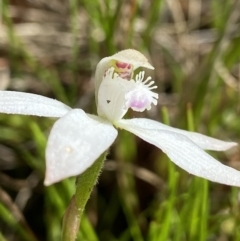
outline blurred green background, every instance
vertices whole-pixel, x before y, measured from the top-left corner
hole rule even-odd
[[[81,0],[0,0],[0,90],[4,89],[34,93],[58,99],[72,107],[84,109],[87,113],[95,113],[94,88],[94,74],[95,68],[100,59],[123,49],[132,48],[142,52],[155,67],[155,71],[148,71],[158,85],[159,105],[148,112],[140,113],[129,113],[128,117],[145,117],[157,120],[179,128],[197,131],[220,139],[240,142],[240,126],[239,122],[240,102],[240,0]],[[119,137],[111,148],[104,169],[88,203],[77,240],[86,241],[186,241],[217,241],[240,240],[240,196],[239,189],[210,182],[190,175],[170,162],[166,155],[156,148],[125,131],[119,131]],[[45,167],[44,153],[48,134],[55,119],[0,114],[0,241],[56,241],[61,239],[61,227],[63,214],[74,192],[74,177],[60,183],[47,187],[43,186]],[[236,148],[225,153],[210,153],[215,157],[230,166],[240,170],[240,149]]]

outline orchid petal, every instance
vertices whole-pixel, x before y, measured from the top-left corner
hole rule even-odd
[[[78,109],[73,109],[55,123],[51,131],[48,141],[46,152],[46,175],[44,184],[47,185],[57,182],[65,178],[78,175],[84,172],[87,168],[91,166],[94,162],[114,141],[117,135],[117,130],[108,122],[99,117],[95,116],[93,118],[82,110]]]
[[[224,151],[229,149],[237,145],[237,143],[233,142],[228,142],[209,137],[202,134],[179,129],[168,126],[156,121],[148,119],[142,118],[137,118],[135,119],[125,120],[121,120],[122,124],[126,122],[132,126],[135,126],[140,128],[158,130],[165,130],[181,134],[187,137],[201,148],[205,150]]]
[[[224,165],[215,159],[205,152],[185,135],[175,132],[167,130],[143,128],[133,124],[130,120],[118,121],[118,127],[122,128],[131,132],[146,141],[154,145],[159,148],[168,155],[171,160],[177,165],[188,172],[195,175],[212,181],[234,186],[240,186],[240,172],[230,167]]]
[[[134,81],[130,81],[123,79],[120,77],[115,73],[114,72],[114,68],[112,67],[106,71],[105,75],[99,89],[98,96],[98,105],[97,109],[98,115],[103,117],[113,122],[122,118],[126,113],[128,109],[126,106],[126,100],[125,96],[127,92],[134,88],[135,84]]]
[[[18,92],[14,91],[0,91],[0,112],[10,114],[34,115],[38,116],[51,117],[61,117],[71,110],[71,108],[59,101],[53,99],[38,95],[34,94]]]

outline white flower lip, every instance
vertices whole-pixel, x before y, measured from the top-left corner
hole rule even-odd
[[[150,78],[143,80],[143,72],[137,78],[128,80],[114,72],[115,69],[108,66],[110,61],[115,60],[133,65],[135,69],[140,66],[147,67],[151,66],[143,55],[135,50],[125,50],[110,57],[105,58],[99,63],[96,73],[101,75],[96,78],[96,90],[99,116],[87,114],[82,110],[78,109],[73,109],[58,101],[38,95],[11,91],[0,91],[0,112],[10,114],[35,115],[49,117],[59,117],[52,129],[48,140],[46,152],[46,170],[45,185],[50,185],[60,181],[65,178],[78,175],[82,173],[93,164],[96,159],[113,143],[117,135],[117,131],[115,127],[124,129],[131,132],[146,141],[154,145],[166,153],[175,164],[192,174],[212,181],[234,186],[240,186],[240,172],[230,167],[224,165],[205,152],[203,149],[219,151],[224,151],[237,145],[237,143],[218,140],[198,133],[190,132],[167,126],[161,123],[148,119],[140,118],[127,120],[122,118],[129,107],[138,111],[151,108],[151,104],[157,104],[157,94],[151,91],[156,88]]]
[[[154,84],[154,80],[149,83],[148,83],[151,79],[151,77],[148,77],[145,81],[144,78],[145,73],[146,72],[142,71],[136,76],[136,83],[135,88],[134,88],[125,95],[127,108],[131,108],[135,111],[143,112],[142,111],[151,109],[151,104],[157,105],[158,94],[151,91],[152,89],[156,89],[158,87],[156,86],[151,86]]]

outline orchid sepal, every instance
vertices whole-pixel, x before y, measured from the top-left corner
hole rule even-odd
[[[14,114],[31,115],[39,116],[44,117],[61,117],[70,111],[72,108],[59,101],[50,98],[35,94],[18,92],[16,91],[0,91],[0,113]]]
[[[137,126],[135,127],[140,128],[152,130],[165,130],[180,134],[185,136],[201,148],[205,150],[220,151],[226,151],[238,145],[236,142],[226,141],[224,141],[214,138],[195,132],[188,131],[172,127],[156,121],[150,119],[142,118],[133,118],[131,119],[123,119],[122,118],[121,123],[125,124],[125,122],[130,126],[132,127]]]
[[[96,116],[93,118],[80,109],[73,109],[55,123],[50,133],[47,144],[46,153],[46,172],[44,184],[47,186],[71,176],[76,176],[82,173],[93,164],[98,157],[113,143],[117,135],[117,131],[108,121]]]
[[[160,149],[177,165],[189,173],[206,179],[211,181],[233,186],[240,186],[240,172],[228,166],[224,165],[205,152],[195,143],[191,140],[185,135],[179,133],[164,129],[150,129],[146,127],[143,127],[141,121],[139,125],[137,120],[135,120],[135,124],[131,123],[132,120],[121,120],[117,123],[117,127],[124,129],[136,135],[149,143],[154,145]],[[147,119],[146,122],[147,125]]]

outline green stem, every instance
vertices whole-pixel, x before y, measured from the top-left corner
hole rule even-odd
[[[75,196],[75,194],[71,199],[70,203],[64,215],[63,220],[63,226],[62,237],[62,241],[69,241],[74,240],[76,239],[80,224],[80,219],[78,213]]]
[[[68,207],[64,215],[63,221],[63,225],[62,240],[65,241],[72,241],[76,240],[76,239],[80,225],[81,219],[87,202],[91,194],[93,188],[97,181],[104,162],[106,157],[107,151],[106,151],[96,160],[92,166],[88,168],[85,172],[78,176],[76,180],[76,190],[75,194],[72,198]]]

